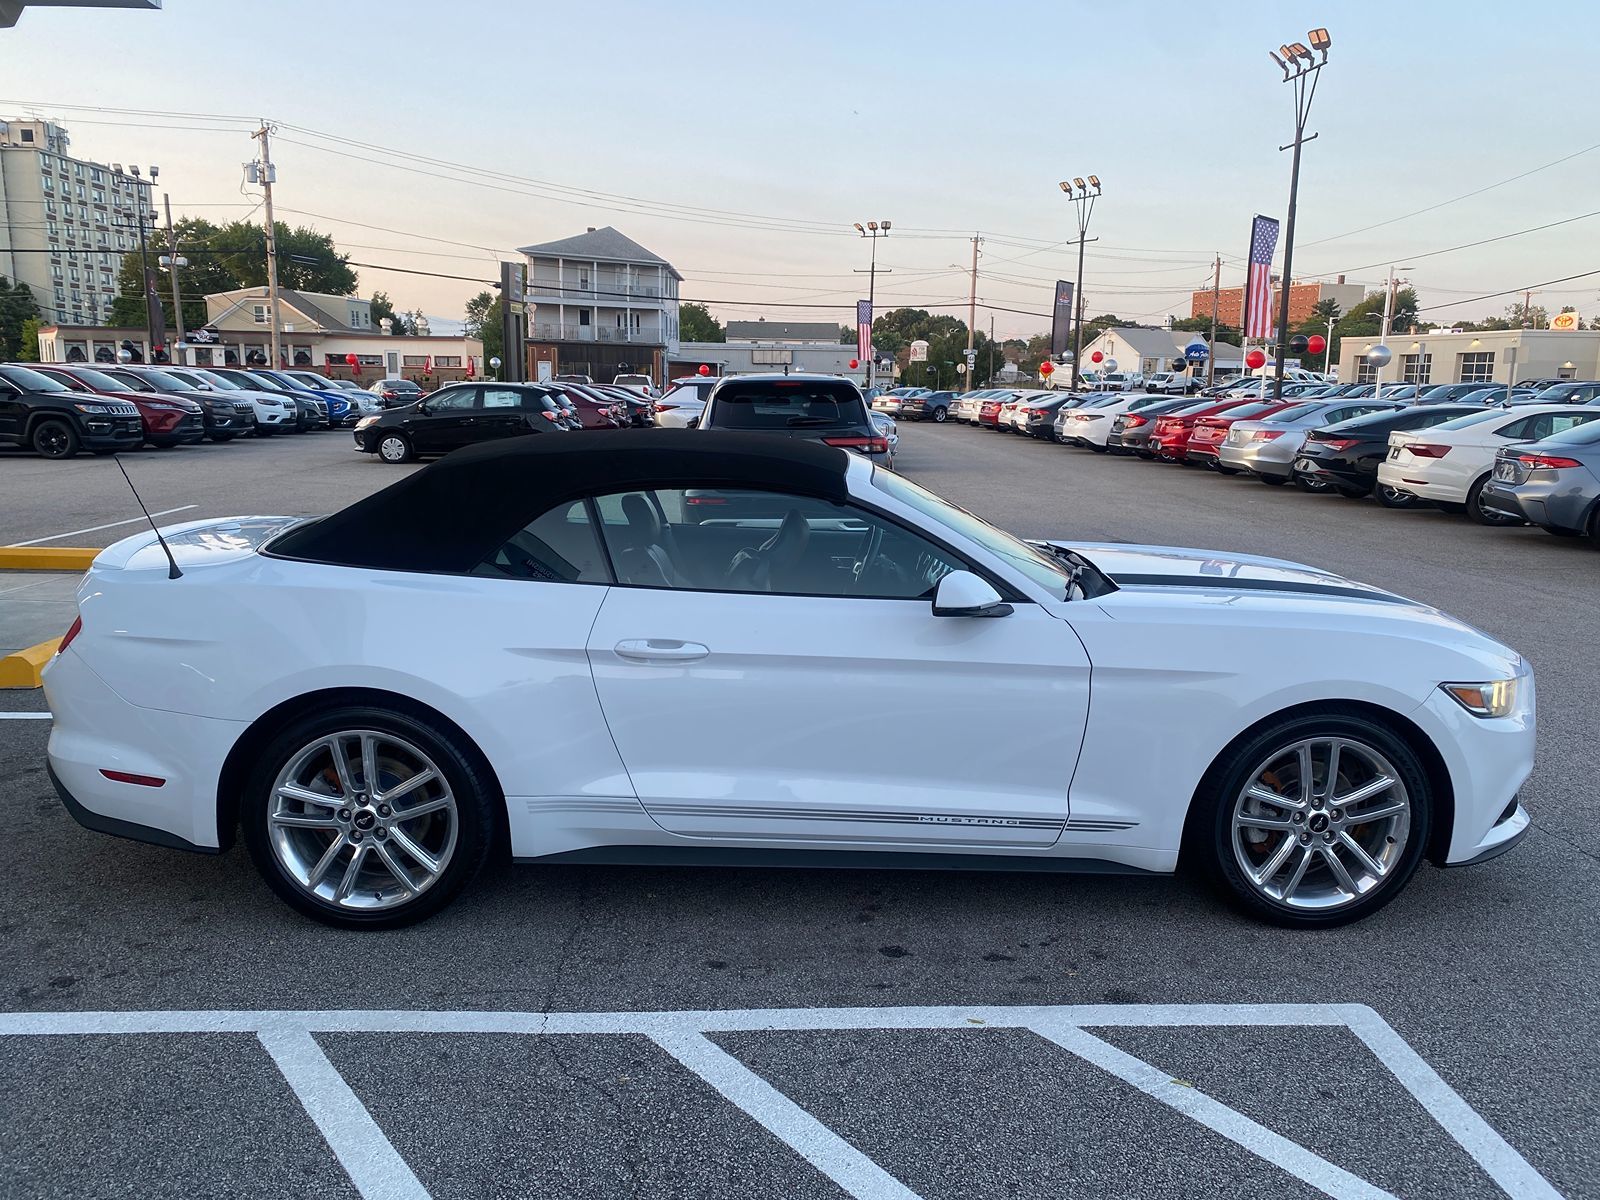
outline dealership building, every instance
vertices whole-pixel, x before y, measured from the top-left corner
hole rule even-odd
[[[1386,382],[1448,383],[1459,382],[1507,383],[1560,378],[1600,380],[1600,331],[1523,330],[1456,332],[1440,330],[1410,334],[1391,332],[1387,344],[1393,359],[1382,371]],[[1380,340],[1376,335],[1367,338],[1345,337],[1341,341],[1337,377],[1343,382],[1374,382],[1379,370],[1365,356]]]

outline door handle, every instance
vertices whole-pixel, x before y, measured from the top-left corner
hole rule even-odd
[[[705,658],[710,654],[709,648],[701,644],[668,639],[631,639],[619,642],[615,647],[615,653],[622,658],[636,661],[685,662]]]

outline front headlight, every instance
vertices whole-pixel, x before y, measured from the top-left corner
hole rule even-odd
[[[376,415],[365,417],[358,421],[355,427],[356,430],[362,430],[374,424],[380,418]]]
[[[106,405],[91,403],[75,403],[74,406],[78,411],[89,414],[106,414],[114,411]]]
[[[1485,718],[1497,718],[1509,716],[1516,709],[1521,680],[1519,676],[1482,683],[1446,683],[1439,685],[1473,715]]]

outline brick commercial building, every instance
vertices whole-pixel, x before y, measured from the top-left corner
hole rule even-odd
[[[1289,324],[1291,328],[1306,320],[1320,301],[1330,298],[1338,302],[1341,314],[1365,298],[1365,290],[1360,284],[1346,284],[1342,275],[1334,282],[1294,283],[1290,289]],[[1243,287],[1222,288],[1217,295],[1217,318],[1220,323],[1236,329],[1242,327]],[[1191,316],[1208,318],[1212,315],[1213,293],[1209,288],[1192,292]],[[1281,301],[1281,288],[1275,285],[1273,292],[1274,321]]]

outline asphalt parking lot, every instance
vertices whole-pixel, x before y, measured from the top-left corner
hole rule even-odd
[[[9,833],[0,887],[0,1195],[943,1197],[1016,1196],[1600,1196],[1599,924],[1600,645],[1590,632],[1600,553],[1531,529],[1486,529],[1440,513],[1407,513],[1184,469],[1111,459],[966,427],[902,425],[901,470],[1001,525],[1028,536],[1200,545],[1305,560],[1436,604],[1523,651],[1540,675],[1540,763],[1524,795],[1536,827],[1516,852],[1471,870],[1423,870],[1400,899],[1360,925],[1307,935],[1237,918],[1190,881],[1109,877],[492,866],[464,898],[422,927],[354,937],[305,922],[274,900],[240,851],[193,858],[81,831],[60,807],[43,775],[47,719],[0,720],[0,797]],[[164,522],[225,513],[322,513],[403,473],[351,452],[348,433],[134,455],[128,469]],[[102,546],[136,528],[137,509],[110,461],[86,458],[64,464],[0,455],[0,542]],[[38,711],[39,692],[0,692],[0,710]]]

